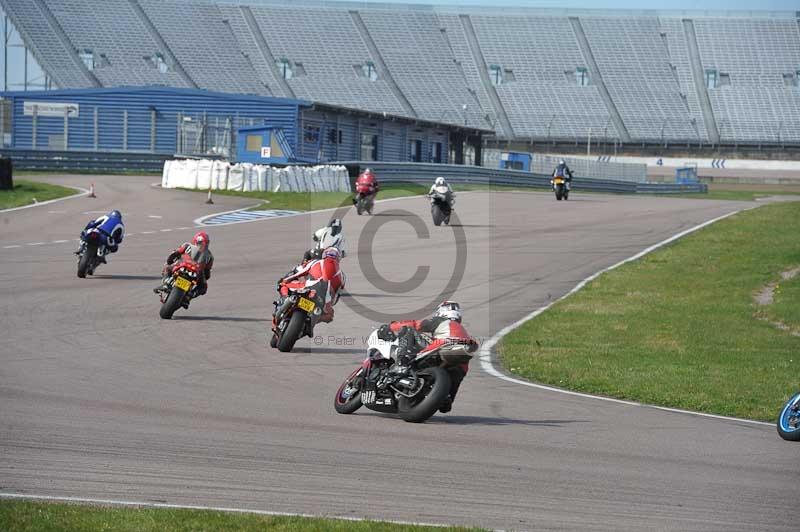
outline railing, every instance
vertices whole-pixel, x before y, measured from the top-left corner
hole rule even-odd
[[[171,159],[172,155],[131,152],[119,153],[110,152],[106,153],[78,151],[22,150],[9,149],[2,149],[0,155],[11,158],[15,170],[36,170],[57,171],[61,170],[80,171],[137,172],[162,172],[165,159]]]
[[[443,176],[449,183],[458,184],[490,185],[511,186],[538,189],[550,189],[550,175],[511,170],[506,170],[472,166],[432,164],[426,163],[399,163],[365,162],[337,162],[349,168],[352,176],[367,167],[372,168],[381,183],[404,182],[423,184],[432,184],[436,177]],[[596,192],[634,194],[638,193],[655,194],[707,193],[707,185],[703,184],[688,185],[644,183],[607,179],[599,179],[588,176],[575,175],[572,182],[572,190]]]

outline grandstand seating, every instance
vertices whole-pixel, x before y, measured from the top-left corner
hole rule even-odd
[[[627,134],[633,142],[710,143],[716,136],[724,143],[800,143],[800,24],[791,13],[749,13],[724,15],[679,13],[549,12],[526,9],[497,12],[486,9],[319,3],[298,1],[296,5],[274,5],[266,0],[0,0],[1,5],[39,62],[59,87],[166,85],[180,87],[194,86],[218,91],[292,97],[367,110],[495,129],[499,137],[561,141],[593,139],[618,140]],[[286,58],[295,70],[293,77],[283,79],[274,61]],[[716,86],[698,86],[699,72],[717,72]],[[502,71],[503,80],[492,85],[485,70],[494,65]],[[363,76],[361,65],[375,64],[376,77]],[[577,83],[576,69],[587,69],[588,83]],[[94,65],[88,69],[80,64],[87,52],[94,55]],[[164,58],[160,69],[152,58]]]
[[[44,0],[60,24],[75,47],[80,50],[89,50],[103,53],[108,62],[104,64],[95,58],[99,65],[92,71],[105,86],[132,85],[165,85],[179,87],[187,85],[175,71],[161,72],[145,59],[160,51],[158,45],[134,12],[128,0],[104,0],[101,4],[97,5],[69,0]]]
[[[704,68],[716,70],[729,75],[730,84],[708,89],[722,139],[729,142],[761,142],[800,141],[800,88],[784,84],[783,75],[800,71],[800,31],[797,20],[789,19],[709,18],[695,20],[699,48]]]
[[[385,79],[379,78],[373,82],[357,73],[357,67],[373,60],[348,11],[338,9],[304,9],[252,6],[251,10],[276,60],[284,57],[293,63],[301,63],[306,74],[287,80],[297,97],[338,105],[394,114],[404,114],[404,110],[391,91]]]
[[[387,66],[395,78],[400,88],[420,117],[430,120],[458,123],[465,120],[471,125],[489,126],[482,118],[490,112],[482,109],[478,100],[469,90],[463,73],[456,62],[434,16],[426,12],[404,11],[362,10],[361,15]]]
[[[658,19],[651,17],[610,18],[606,17],[583,17],[581,21],[606,85],[632,138],[660,141],[664,138],[699,140],[698,132],[692,127],[686,103],[681,99],[678,81],[670,68],[666,49],[659,33]]]

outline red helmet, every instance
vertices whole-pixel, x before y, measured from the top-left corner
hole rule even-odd
[[[196,233],[192,239],[191,243],[198,247],[204,248],[208,248],[210,241],[208,234],[203,231],[199,231],[201,232]]]

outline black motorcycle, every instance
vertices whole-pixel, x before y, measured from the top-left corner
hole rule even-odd
[[[380,342],[377,337],[377,331],[373,331],[367,344],[377,347],[369,349],[368,357],[341,384],[334,399],[334,409],[341,414],[352,414],[363,406],[375,411],[386,413],[398,413],[405,421],[419,423],[426,421],[441,407],[451,390],[450,371],[469,361],[478,344],[470,338],[458,338],[446,343],[431,344],[420,352],[409,364],[407,372],[400,374],[393,372],[394,360],[388,356],[396,350],[396,342]]]
[[[77,277],[84,278],[88,275],[92,275],[100,263],[105,263],[106,248],[105,243],[107,237],[98,228],[81,233],[81,241],[79,249],[74,253],[78,256]]]

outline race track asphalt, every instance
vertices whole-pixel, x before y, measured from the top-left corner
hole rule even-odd
[[[340,382],[364,356],[363,339],[385,314],[404,319],[432,306],[448,282],[465,309],[465,326],[482,339],[567,291],[585,277],[693,225],[751,204],[702,200],[579,194],[562,203],[546,193],[468,193],[458,197],[459,228],[433,228],[426,201],[418,197],[378,204],[375,217],[344,216],[349,255],[343,262],[349,294],[337,305],[335,322],[317,327],[318,338],[299,341],[295,353],[282,354],[266,346],[274,281],[302,256],[313,229],[325,224],[331,212],[208,228],[216,261],[208,293],[170,321],[160,320],[154,288],[167,252],[192,236],[194,218],[246,206],[251,200],[217,196],[215,206],[205,206],[203,194],[152,188],[153,177],[95,177],[98,199],[78,198],[32,209],[0,214],[0,493],[160,502],[528,530],[798,530],[792,511],[800,497],[798,446],[780,440],[772,426],[708,418],[566,395],[505,382],[483,372],[475,360],[452,412],[418,425],[362,409],[351,417],[335,414],[331,401]],[[113,207],[123,210],[130,237],[94,278],[77,279],[73,241],[89,217]],[[47,181],[87,186],[88,177],[47,177]]]

